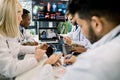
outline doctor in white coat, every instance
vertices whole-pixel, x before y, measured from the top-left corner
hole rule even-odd
[[[83,34],[79,25],[77,25],[76,20],[74,18],[74,14],[73,14],[68,11],[66,14],[66,16],[68,19],[69,22],[70,20],[72,27],[72,28],[70,32],[66,34],[68,35],[64,36],[64,42],[68,44],[78,44],[83,46],[88,49],[91,47],[91,43],[90,42]]]
[[[72,24],[72,28],[71,32],[68,33],[66,37],[65,35],[64,38],[63,37],[65,43],[71,45],[75,44],[76,45],[79,47],[74,47],[74,50],[73,48],[71,49],[77,52],[82,53],[86,51],[91,48],[91,44],[89,40],[84,36],[79,25],[77,25],[74,15],[74,13],[70,12],[69,13],[69,9],[66,15],[68,19],[71,23]],[[73,55],[70,59],[65,58],[69,56],[68,54],[66,57],[65,55],[64,62],[66,64],[73,64],[75,62],[76,58],[77,57]]]
[[[117,7],[120,7],[119,2],[116,0],[106,0],[106,2],[103,1],[105,0],[72,0],[72,1],[69,5],[70,10],[76,12],[75,17],[78,24],[79,25],[80,25],[83,32],[86,37],[93,43],[92,48],[88,51],[78,56],[78,57],[75,63],[67,69],[66,73],[63,78],[62,80],[120,80],[120,40],[120,9]],[[112,4],[114,4],[115,5],[111,7]],[[107,3],[108,1],[109,3],[109,4]],[[81,1],[79,2],[76,1]],[[79,6],[76,6],[77,5]]]
[[[20,44],[27,45],[38,45],[38,42],[35,41],[34,36],[27,31],[26,28],[28,28],[30,25],[31,16],[29,11],[27,9],[23,9],[22,20],[23,21],[20,21],[19,29],[20,31],[20,36],[18,38],[18,42],[19,40]]]
[[[19,22],[18,20],[19,20],[21,20],[22,8],[20,4],[17,0],[1,0],[0,3],[1,7],[0,8],[0,19],[1,17],[0,22],[0,74],[6,77],[12,78],[20,74],[22,74],[22,73],[31,69],[38,65],[39,60],[42,58],[45,52],[46,51],[38,48],[36,49],[31,47],[30,49],[29,47],[30,50],[23,48],[19,45],[17,40],[16,38],[18,34],[19,31],[18,26]],[[23,53],[23,52],[27,54],[28,53],[35,53],[35,55],[33,55],[33,56],[29,58],[25,58],[24,60],[18,60],[18,55],[19,53]],[[19,19],[17,20],[17,17]],[[4,16],[6,17],[3,17]]]
[[[22,11],[22,7],[18,0],[0,0],[0,80],[3,80],[3,78],[9,78],[13,79],[13,78],[30,70],[33,69],[39,65],[39,69],[46,64],[53,64],[57,62],[59,58],[59,56],[54,56],[56,55],[51,56],[48,60],[48,58],[45,54],[45,51],[47,50],[40,49],[39,46],[35,48],[36,47],[29,47],[29,48],[25,46],[24,47],[19,44],[16,38],[19,34],[19,29],[18,27],[20,22],[22,18],[21,19]],[[28,57],[27,55],[23,60],[19,60],[18,58],[18,54],[22,54],[20,53],[29,54],[29,52],[31,55]],[[30,53],[34,53],[35,54],[32,54]]]

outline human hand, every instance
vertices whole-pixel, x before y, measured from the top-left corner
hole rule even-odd
[[[46,43],[41,43],[43,44],[39,44],[36,48],[43,49],[44,50],[48,50],[46,49],[50,46]]]
[[[43,56],[45,54],[46,50],[41,49],[37,48],[35,50],[35,57],[38,62],[39,62],[39,61]]]
[[[86,51],[87,49],[83,47],[73,47],[72,46],[71,51],[81,53]]]
[[[85,46],[75,43],[73,43],[69,46],[76,47],[83,47]]]
[[[73,42],[71,40],[68,36],[64,36],[63,39],[64,43],[68,44],[69,45]]]
[[[52,54],[45,63],[46,64],[51,64],[55,66],[60,66],[62,64],[60,59],[62,56],[62,54]]]
[[[21,44],[24,46],[34,46],[38,45],[38,42],[34,41],[32,42],[28,42]]]
[[[74,63],[76,60],[76,56],[72,55],[69,59],[68,56],[71,54],[69,54],[65,56],[64,59],[64,64],[70,65]]]

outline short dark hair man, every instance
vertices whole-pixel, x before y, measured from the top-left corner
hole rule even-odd
[[[21,26],[25,28],[29,27],[31,18],[30,12],[26,9],[23,9],[22,20],[20,24]]]
[[[70,67],[69,66],[67,73],[64,75],[63,80],[120,80],[120,40],[120,6],[118,0],[72,0],[69,4],[68,6],[70,11],[75,11],[75,17],[78,25],[80,25],[84,35],[93,43],[92,48],[92,49],[83,54],[79,55],[74,65]]]
[[[38,44],[34,39],[32,35],[26,31],[26,28],[28,28],[30,24],[31,17],[30,13],[27,9],[23,9],[22,20],[20,24],[20,27],[19,27],[21,34],[20,32],[19,42],[24,45],[37,45]]]

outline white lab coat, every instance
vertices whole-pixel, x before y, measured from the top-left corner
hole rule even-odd
[[[35,41],[33,35],[32,36],[29,32],[28,33],[24,27],[20,26],[20,29],[21,31],[23,28],[23,33],[20,31],[20,36],[19,35],[18,40],[20,43],[33,42]]]
[[[30,54],[32,55],[30,57],[26,57],[22,60],[18,60],[18,54],[21,53],[27,54],[30,53],[34,53],[35,49],[35,47],[31,46],[33,47],[28,46],[30,47],[24,46],[20,46],[22,45],[18,44],[18,42],[16,38],[11,38],[3,37],[1,34],[0,37],[0,74],[1,74],[7,77],[11,78],[17,76],[26,72],[27,71],[28,71],[33,68],[37,66],[38,64],[37,60],[35,59],[34,54]]]
[[[91,47],[91,43],[90,42],[82,33],[80,26],[79,25],[77,29],[76,26],[72,26],[71,32],[70,32],[66,35],[71,38],[73,44],[74,43],[75,43],[85,46],[85,48],[90,48]]]
[[[94,44],[93,43],[92,49],[85,53],[78,56],[77,60],[73,65],[68,68],[68,70],[64,76],[62,80],[120,80],[120,34],[118,35],[116,34],[120,33],[120,25],[113,30],[104,36],[104,37]]]

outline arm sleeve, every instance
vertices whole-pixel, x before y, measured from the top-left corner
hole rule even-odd
[[[24,46],[20,45],[20,54],[30,54],[35,52],[35,50],[36,46]]]
[[[3,76],[10,77],[11,78],[23,73],[33,68],[38,65],[38,63],[36,59],[35,60],[34,56],[29,58],[27,58],[23,60],[18,60],[17,57],[19,50],[19,49],[20,48],[16,49],[9,48],[12,46],[13,46],[15,47],[13,48],[17,48],[13,45],[16,43],[13,43],[8,49],[7,43],[6,45],[6,41],[1,38],[0,39],[0,74],[5,75]]]
[[[34,42],[35,41],[33,35],[32,36],[29,32],[28,33],[26,29],[24,29],[24,33],[23,33],[25,37],[28,42]]]
[[[72,28],[70,32],[66,34],[68,35],[67,36],[71,38],[72,40],[74,30],[74,26],[72,26]]]
[[[0,72],[7,77],[14,77],[18,75],[31,69],[37,65],[37,62],[35,58],[34,57],[23,59],[25,60],[19,60],[10,54],[8,53],[10,52],[7,52],[3,50],[4,51],[0,51],[0,70],[1,68]]]
[[[103,78],[102,78],[100,74],[99,75],[99,71],[97,74],[97,71],[94,71],[94,67],[93,69],[91,62],[92,64],[92,62],[86,59],[85,60],[82,56],[81,59],[79,56],[80,59],[77,58],[77,60],[72,66],[68,66],[67,69],[66,73],[65,74],[62,78],[62,80],[107,80]]]

